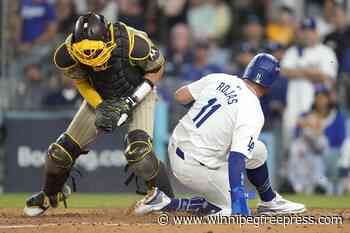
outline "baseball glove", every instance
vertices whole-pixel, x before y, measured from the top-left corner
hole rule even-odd
[[[131,105],[127,100],[123,99],[107,99],[97,106],[96,111],[96,116],[95,125],[97,128],[109,133],[113,132],[117,127],[124,123],[126,119],[122,120],[122,123],[120,122],[122,117],[124,118],[129,115],[131,109]]]

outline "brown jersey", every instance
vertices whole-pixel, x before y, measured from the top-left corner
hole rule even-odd
[[[152,72],[156,72],[161,68],[164,63],[164,58],[160,51],[149,38],[145,32],[137,30],[122,23],[117,23],[113,25],[116,46],[112,50],[110,59],[107,62],[104,67],[93,67],[80,63],[75,57],[71,49],[72,43],[72,35],[69,35],[66,40],[56,51],[54,57],[54,61],[57,67],[62,70],[67,77],[77,80],[88,80],[90,84],[100,95],[104,99],[121,97],[131,95],[137,86],[142,83],[144,74]]]

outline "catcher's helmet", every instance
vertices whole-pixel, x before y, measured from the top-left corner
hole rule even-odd
[[[279,73],[280,69],[279,61],[273,56],[269,54],[265,53],[259,53],[252,59],[246,68],[243,75],[242,79],[247,79],[264,87],[270,87],[277,77]]]
[[[94,67],[100,67],[105,65],[110,58],[112,49],[116,46],[114,35],[113,25],[105,20],[104,16],[98,14],[92,13],[87,14],[79,17],[75,24],[72,35],[71,46],[71,51],[74,57],[84,64]]]

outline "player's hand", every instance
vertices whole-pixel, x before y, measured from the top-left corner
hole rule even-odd
[[[136,105],[136,102],[130,97],[123,97],[125,98],[121,98],[119,102],[117,103],[116,107],[121,110],[121,115],[117,123],[117,126],[121,126],[122,125],[128,120],[130,112],[132,108],[132,107]]]
[[[97,129],[102,130],[108,133],[109,133],[113,132],[116,128],[124,123],[127,119],[129,115],[129,113],[131,109],[131,105],[124,99],[113,100],[107,99],[97,106],[96,111],[96,119],[95,124],[97,128]]]

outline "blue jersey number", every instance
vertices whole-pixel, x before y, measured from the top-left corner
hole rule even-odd
[[[248,144],[248,151],[251,152],[254,148],[255,144],[253,138],[254,137],[250,137],[250,140]]]
[[[199,128],[211,115],[221,107],[221,104],[218,104],[214,105],[217,100],[216,98],[213,98],[209,100],[207,105],[204,106],[197,115],[193,118],[193,122],[194,122],[196,127]],[[210,109],[209,110],[209,111],[206,110]]]

